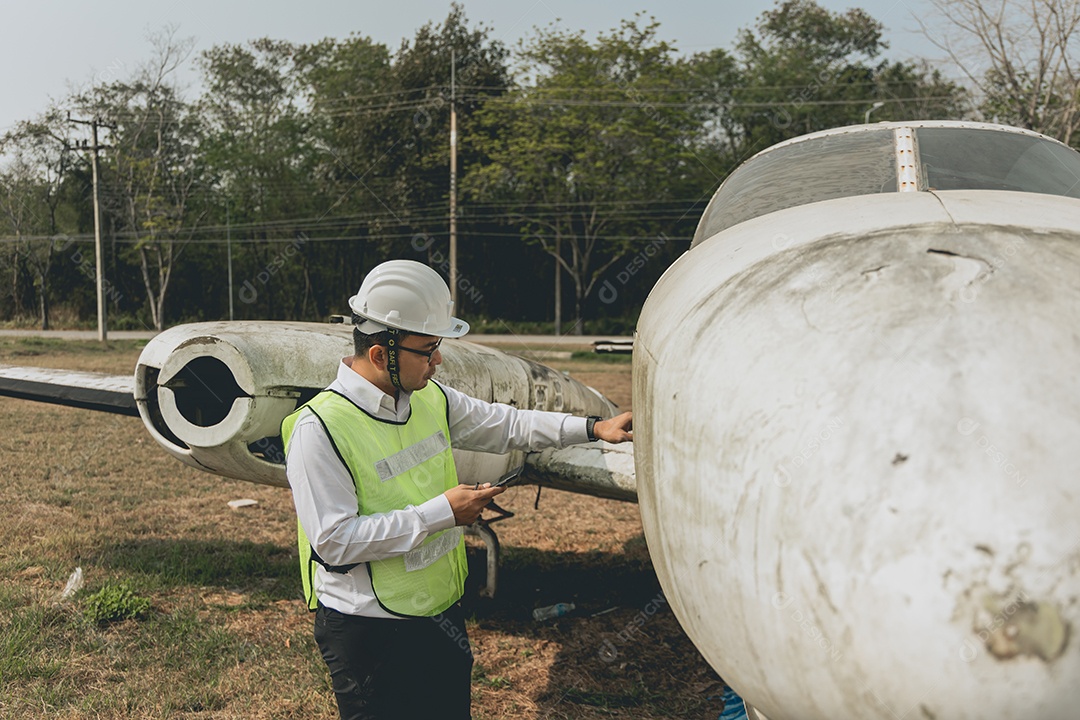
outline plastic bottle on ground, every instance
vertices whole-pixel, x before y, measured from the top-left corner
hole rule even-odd
[[[535,621],[541,621],[564,616],[575,609],[574,603],[557,603],[553,605],[534,609],[532,614]]]

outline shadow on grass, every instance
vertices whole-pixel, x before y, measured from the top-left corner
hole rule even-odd
[[[528,547],[503,546],[496,599],[477,598],[477,590],[485,578],[485,551],[481,548],[469,547],[470,573],[466,588],[466,608],[479,619],[532,623],[532,609],[560,602],[575,602],[578,615],[595,613],[608,608],[644,605],[661,590],[650,563],[641,552],[619,553],[590,552],[586,553],[543,551]],[[116,540],[102,539],[96,549],[89,551],[81,562],[141,580],[149,587],[215,587],[253,593],[265,593],[268,601],[300,598],[300,575],[295,547],[238,540],[233,541],[149,538]],[[628,545],[643,542],[633,539]]]
[[[492,599],[479,598],[476,593],[485,576],[485,553],[483,549],[469,548],[470,573],[466,588],[467,609],[475,612],[477,619],[509,620],[532,623],[532,609],[562,602],[573,602],[576,607],[576,614],[591,614],[613,607],[643,604],[660,591],[659,583],[646,556],[631,547],[644,541],[636,538],[627,543],[627,552],[558,552],[519,546],[502,546],[496,597]]]
[[[526,547],[504,546],[496,599],[477,598],[476,589],[483,581],[483,550],[470,553],[470,591],[466,597],[466,609],[483,629],[496,630],[543,643],[557,643],[560,650],[549,667],[547,685],[534,697],[543,718],[654,718],[717,717],[721,706],[716,699],[722,691],[721,682],[682,630],[667,601],[643,546],[643,538],[632,538],[621,551],[580,553],[541,551]],[[532,619],[532,609],[560,602],[574,603],[575,609],[563,618],[537,622]],[[476,662],[485,663],[482,654]]]
[[[165,587],[193,586],[202,587],[217,587],[259,595],[269,601],[297,599],[300,595],[300,577],[295,547],[245,541],[202,541],[186,539],[155,539],[127,540],[103,544],[87,558],[86,562],[130,576],[141,577],[147,585]]]

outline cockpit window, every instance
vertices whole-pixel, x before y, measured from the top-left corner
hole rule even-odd
[[[952,190],[969,189],[1006,190],[1049,194],[1080,198],[1080,155],[1066,147],[1042,138],[1016,133],[977,129],[937,128],[917,128],[916,135],[923,176],[929,190]]]
[[[728,177],[707,206],[695,234],[693,245],[739,223],[780,210],[832,199],[897,191],[896,142],[895,124],[887,128],[839,132],[797,141],[751,158]],[[914,129],[919,190],[1004,190],[1048,194],[1080,198],[1080,153],[1046,138],[1014,131],[966,127],[919,127],[916,122]]]
[[[705,211],[694,238],[696,244],[735,224],[776,211],[806,204],[849,196],[893,192],[897,190],[894,132],[891,128],[822,136],[782,147],[751,159],[734,171],[726,180]]]

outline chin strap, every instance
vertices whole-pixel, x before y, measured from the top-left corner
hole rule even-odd
[[[387,368],[391,382],[396,389],[403,389],[400,378],[398,361],[400,350],[397,348],[400,341],[400,333],[395,329],[391,328],[387,330],[389,337],[387,345]]]

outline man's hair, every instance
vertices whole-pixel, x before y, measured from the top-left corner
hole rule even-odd
[[[362,333],[355,325],[353,329],[354,349],[355,356],[366,356],[369,349],[374,346],[379,345],[386,346],[390,339],[390,333],[385,331],[371,334]],[[398,331],[399,342],[414,334],[406,331]]]

